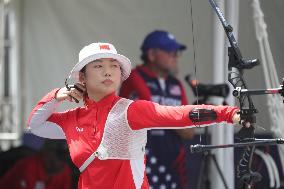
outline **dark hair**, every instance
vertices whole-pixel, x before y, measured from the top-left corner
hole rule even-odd
[[[80,71],[80,72],[85,74],[86,72],[86,64]]]
[[[144,64],[150,63],[149,62],[148,53],[150,49],[152,49],[154,51],[156,51],[160,49],[158,48],[152,48],[142,51],[142,53],[140,57]]]
[[[86,99],[88,98],[87,91],[86,91],[83,96],[83,101],[85,106],[86,104]],[[84,73],[82,74],[86,75],[86,64],[79,72]]]
[[[142,63],[147,63],[148,61],[148,56],[146,52],[142,52],[142,53],[140,57],[140,59],[144,62]]]

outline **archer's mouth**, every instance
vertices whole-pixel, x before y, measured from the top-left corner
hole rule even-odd
[[[109,79],[107,79],[102,82],[102,83],[106,85],[110,85],[113,84],[113,81]]]

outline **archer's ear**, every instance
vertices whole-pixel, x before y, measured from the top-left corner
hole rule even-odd
[[[86,82],[86,78],[84,73],[83,72],[79,72],[79,79],[80,83],[85,83]]]

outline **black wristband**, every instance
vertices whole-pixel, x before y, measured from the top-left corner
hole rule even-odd
[[[189,113],[189,119],[193,121],[191,122],[196,122],[211,121],[215,121],[217,118],[217,113],[212,109],[197,108],[193,108]]]

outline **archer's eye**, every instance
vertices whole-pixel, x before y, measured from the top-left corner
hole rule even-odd
[[[94,67],[95,68],[101,68],[103,66],[99,64],[95,64]]]
[[[113,64],[112,67],[115,68],[119,68],[121,67],[117,64]]]

